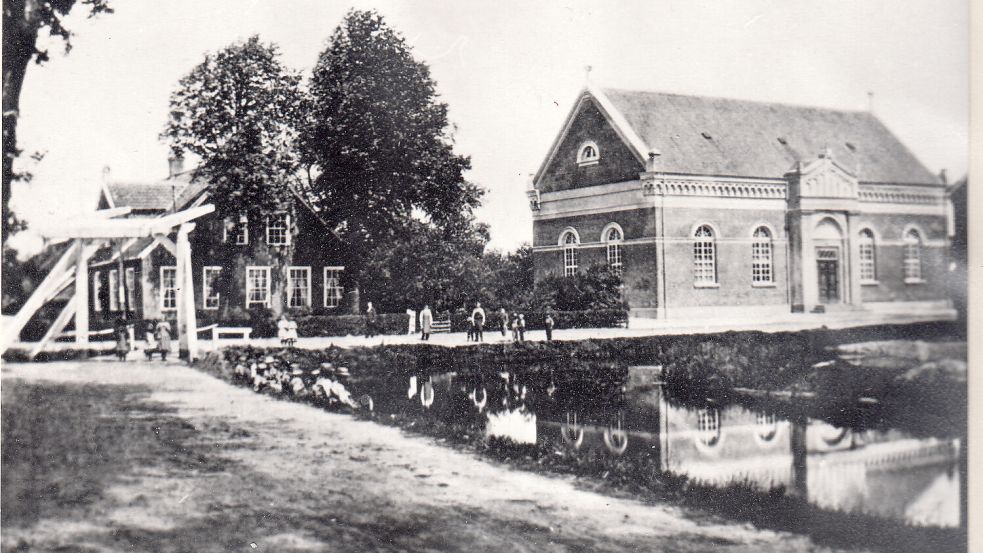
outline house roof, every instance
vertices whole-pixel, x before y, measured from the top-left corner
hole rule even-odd
[[[182,190],[187,187],[188,182],[176,179],[154,182],[107,182],[103,187],[103,192],[108,198],[112,207],[130,207],[136,210],[168,211],[174,207],[175,199]]]
[[[616,125],[623,120],[648,150],[660,153],[656,167],[663,172],[773,178],[780,178],[798,162],[812,160],[828,149],[841,165],[856,173],[862,182],[910,184],[941,184],[939,178],[930,171],[871,113],[721,98],[693,96],[654,92],[589,87],[586,91],[599,100],[600,107],[611,106],[619,113],[607,115]]]

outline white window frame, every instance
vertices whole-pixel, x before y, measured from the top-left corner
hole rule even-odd
[[[576,275],[579,265],[579,259],[578,250],[580,243],[579,235],[572,229],[567,229],[560,235],[560,243],[563,248],[563,255],[564,277],[570,277]]]
[[[717,234],[713,227],[708,224],[700,224],[693,232],[693,264],[694,286],[704,288],[719,287],[717,272],[716,242]],[[705,228],[709,235],[709,237],[700,233]]]
[[[577,156],[577,164],[582,167],[585,166],[594,165],[599,163],[600,155],[599,149],[596,143],[592,141],[588,141],[580,145]],[[588,155],[589,151],[593,153],[593,155]]]
[[[109,305],[109,309],[112,313],[120,310],[119,299],[119,289],[120,287],[118,269],[113,269],[108,272]]]
[[[344,288],[341,284],[342,274],[344,271],[344,266],[325,266],[323,269],[323,306],[326,308],[336,308],[340,306],[344,297]],[[337,272],[337,276],[330,277],[333,283],[329,283],[329,274]],[[336,295],[331,291],[336,291]]]
[[[602,234],[602,238],[606,245],[607,262],[610,269],[619,276],[623,274],[624,265],[623,260],[623,246],[624,234],[619,225],[612,223],[605,227]],[[617,238],[613,239],[610,237],[613,232],[617,232]]]
[[[761,287],[774,286],[774,269],[773,262],[774,254],[772,230],[764,225],[756,227],[752,235],[752,286]]]
[[[126,300],[127,305],[121,306],[125,308],[128,306],[131,311],[136,311],[136,281],[135,268],[131,267],[125,269],[125,274]]]
[[[249,245],[249,219],[247,214],[244,213],[240,215],[238,222],[235,226],[236,233],[235,236],[235,245]]]
[[[903,240],[904,244],[903,249],[903,270],[904,282],[907,284],[918,284],[926,282],[922,279],[922,271],[921,256],[923,239],[920,231],[914,228],[909,228],[904,231]]]
[[[176,266],[160,266],[160,307],[162,312],[177,311],[177,289],[178,287]],[[166,286],[167,280],[165,273],[173,273],[173,286]],[[173,306],[168,306],[168,301],[169,297],[173,298]],[[168,292],[173,292],[173,296],[169,296]]]
[[[877,256],[876,236],[871,229],[863,228],[858,234],[859,268],[860,281],[862,285],[873,285],[878,283],[876,262]]]
[[[311,267],[307,266],[287,266],[287,284],[286,288],[287,304],[287,308],[308,308],[312,306],[311,297],[312,293],[311,288]],[[294,272],[304,275],[305,286],[301,289],[303,293],[300,304],[294,304]]]
[[[221,298],[220,292],[216,291],[214,285],[222,270],[222,266],[203,266],[202,293],[202,308],[205,310],[218,310],[220,306]],[[208,279],[210,274],[216,274],[213,280]]]
[[[288,246],[291,242],[291,225],[290,214],[285,213],[268,216],[266,220],[266,244],[272,246]],[[271,241],[271,227],[273,222],[281,217],[282,217],[283,225],[283,240],[275,242]]]
[[[103,271],[94,271],[93,276],[92,290],[93,306],[93,312],[102,312],[102,307],[100,299],[100,294],[102,287],[101,275]]]
[[[246,304],[247,308],[253,305],[261,305],[265,307],[270,307],[271,303],[271,283],[270,281],[271,271],[269,266],[246,266],[246,285],[245,289],[246,295]],[[252,273],[256,271],[265,273],[265,287],[262,289],[264,293],[265,299],[259,300],[252,299],[251,291],[259,289],[252,286]]]

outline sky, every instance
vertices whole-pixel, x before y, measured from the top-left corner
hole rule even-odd
[[[113,180],[152,181],[167,177],[167,147],[158,137],[166,122],[168,99],[178,81],[208,53],[255,34],[280,46],[284,63],[308,76],[328,37],[351,7],[377,10],[407,39],[416,58],[428,64],[455,128],[455,151],[472,157],[472,170],[465,176],[488,190],[477,218],[491,225],[491,247],[508,251],[531,239],[532,221],[524,193],[531,174],[537,171],[585,82],[585,66],[591,66],[590,80],[601,86],[737,98],[856,110],[869,109],[868,92],[874,92],[873,111],[932,172],[947,169],[952,180],[966,174],[968,163],[969,107],[969,33],[967,0],[850,1],[834,0],[661,1],[448,2],[436,1],[369,2],[230,0],[111,0],[115,13],[88,19],[79,9],[66,22],[75,35],[71,52],[64,56],[58,42],[51,43],[51,62],[29,68],[21,99],[19,146],[26,152],[17,165],[34,173],[33,183],[14,188],[13,209],[35,229],[15,237],[13,244],[28,253],[41,247],[36,231],[94,209],[105,166]],[[26,163],[27,154],[37,151],[46,154],[40,164]]]

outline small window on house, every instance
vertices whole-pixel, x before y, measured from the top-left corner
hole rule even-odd
[[[772,264],[773,251],[772,238],[771,233],[767,227],[761,226],[754,231],[752,239],[752,284],[756,285],[773,284],[773,262]]]
[[[136,287],[135,268],[126,268],[125,270],[126,302],[125,309],[131,311],[136,311]]]
[[[109,307],[110,311],[119,311],[120,307],[120,288],[118,271],[114,269],[109,271],[108,276],[109,300]]]
[[[702,225],[696,229],[694,234],[693,251],[694,273],[694,282],[696,286],[714,286],[717,282],[716,262],[715,253],[715,239],[713,231],[708,225]]]
[[[248,245],[249,241],[249,233],[248,216],[244,213],[239,216],[238,222],[234,224],[235,245]]]
[[[288,267],[287,297],[288,301],[288,307],[295,308],[309,307],[311,304],[310,300],[311,292],[310,267]]]
[[[285,214],[279,214],[268,217],[266,229],[266,239],[268,245],[278,246],[289,245],[290,241],[289,224],[289,215]]]
[[[254,305],[260,305],[266,307],[270,307],[270,268],[265,266],[247,266],[246,283],[246,291],[247,307]]]
[[[102,287],[101,271],[95,271],[93,274],[92,292],[93,312],[102,312],[102,303],[101,299]]]
[[[564,276],[572,276],[577,273],[578,265],[578,252],[579,240],[575,232],[569,230],[564,233],[561,239],[563,246]]]
[[[323,272],[324,294],[324,307],[329,308],[335,308],[341,305],[344,289],[341,284],[341,277],[345,267],[324,267]]]
[[[160,287],[161,311],[173,311],[177,309],[177,272],[175,266],[162,266],[160,269]]]
[[[921,263],[921,238],[919,232],[914,229],[909,229],[904,236],[904,246],[903,263],[904,279],[906,283],[918,283],[922,282]]]
[[[859,235],[859,268],[861,283],[870,284],[877,282],[876,267],[876,248],[874,234],[870,229],[862,229]]]
[[[620,228],[613,226],[606,231],[604,238],[606,244],[608,266],[616,274],[621,275],[623,271],[623,265],[622,244],[623,236]]]
[[[595,142],[587,142],[580,147],[577,159],[577,163],[582,166],[595,164],[599,162],[599,149]]]
[[[220,293],[217,286],[219,277],[221,273],[221,266],[207,266],[203,268],[202,293],[203,308],[207,310],[217,310],[220,306]]]

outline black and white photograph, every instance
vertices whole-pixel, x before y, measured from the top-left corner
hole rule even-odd
[[[973,458],[969,367],[979,253],[970,254],[971,12],[971,0],[736,0],[500,1],[296,0],[2,0],[3,118],[0,552],[407,552],[954,553],[974,550]]]

